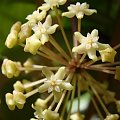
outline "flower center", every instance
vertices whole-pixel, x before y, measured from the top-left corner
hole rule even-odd
[[[56,85],[56,80],[52,80],[51,85],[54,86]]]
[[[93,42],[92,39],[90,39],[87,41],[87,45],[88,44],[92,46]]]

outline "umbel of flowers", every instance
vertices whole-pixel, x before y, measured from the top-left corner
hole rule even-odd
[[[110,113],[108,109],[106,108],[105,103],[108,104],[115,101],[118,113],[120,113],[120,101],[115,98],[115,93],[108,90],[106,86],[93,78],[87,70],[93,70],[103,72],[107,74],[111,74],[115,76],[115,79],[120,80],[120,61],[115,62],[114,59],[117,52],[114,50],[120,47],[120,45],[118,45],[113,48],[108,44],[100,43],[99,40],[99,33],[97,29],[94,29],[85,36],[82,35],[81,30],[81,21],[85,15],[91,15],[98,12],[94,9],[89,9],[89,4],[77,2],[76,5],[72,4],[68,7],[68,12],[59,12],[59,6],[65,4],[68,0],[44,0],[44,3],[35,11],[31,14],[26,17],[28,21],[23,24],[21,22],[17,22],[13,25],[7,38],[5,44],[8,48],[12,48],[17,45],[23,47],[25,52],[28,52],[34,55],[39,55],[51,61],[59,63],[57,65],[52,63],[52,66],[39,65],[35,64],[30,58],[22,64],[16,61],[12,61],[6,58],[3,62],[2,67],[2,73],[9,78],[18,77],[21,72],[29,73],[33,71],[38,71],[42,74],[41,78],[35,81],[31,82],[27,80],[20,81],[16,81],[13,86],[13,93],[7,93],[5,96],[7,105],[10,110],[14,110],[16,106],[19,109],[24,109],[24,104],[26,103],[26,99],[34,94],[39,93],[40,97],[32,104],[32,108],[35,110],[34,117],[29,120],[83,120],[87,115],[81,114],[80,107],[80,96],[82,91],[86,91],[91,95],[91,99],[100,119],[103,120],[118,120],[120,115]],[[73,44],[71,47],[68,39],[61,20],[62,17],[67,17],[71,19],[75,16],[78,20],[77,31],[74,32],[73,37]],[[63,37],[62,41],[65,42],[68,51],[65,51],[58,42],[54,39],[53,34],[59,29]],[[75,96],[77,92],[78,106],[75,106],[79,109],[74,113],[72,113],[72,107]],[[99,108],[95,102],[94,95],[104,110],[106,116],[104,116]],[[56,25],[52,23],[53,19],[49,11],[54,11],[57,21]],[[46,43],[48,42],[57,50],[50,49]],[[68,101],[70,103],[68,111],[66,108],[68,107],[67,105]],[[45,94],[46,98],[42,98],[41,95],[44,95]],[[99,61],[99,64],[96,62]]]

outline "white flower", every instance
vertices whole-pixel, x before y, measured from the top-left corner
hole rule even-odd
[[[73,87],[72,86],[70,83],[63,80],[65,78],[66,72],[65,67],[63,67],[59,68],[57,72],[55,73],[57,74],[53,74],[52,70],[51,72],[47,67],[44,67],[42,70],[43,74],[46,76],[47,80],[48,81],[43,82],[45,83],[39,87],[39,92],[41,93],[46,91],[51,92],[54,94],[54,98],[56,99],[53,99],[57,102],[58,102],[60,97],[61,97],[61,94],[63,89],[68,90],[72,90]]]
[[[44,67],[42,70],[43,74],[46,76],[47,80],[46,82],[45,80],[45,83],[39,87],[39,92],[44,92],[48,90],[48,92],[52,92],[54,90],[58,92],[60,92],[60,83],[61,85],[63,78],[64,80],[65,74],[65,68],[63,67],[61,67],[55,75],[54,75],[52,71],[48,70],[48,68]],[[62,71],[62,75],[61,73]]]
[[[69,12],[66,12],[62,13],[62,16],[67,16],[65,17],[71,18],[75,16],[75,14],[78,19],[82,19],[84,17],[84,13],[86,15],[93,15],[91,14],[96,13],[98,12],[94,9],[89,9],[89,4],[85,3],[79,4],[81,3],[77,2],[76,5],[71,4],[68,8]]]
[[[36,54],[41,45],[41,43],[39,39],[37,38],[35,34],[32,35],[32,36],[26,39],[26,44],[24,48],[24,50],[25,52],[29,52],[34,55]]]
[[[43,43],[48,42],[49,38],[49,34],[53,34],[56,30],[56,28],[59,26],[56,24],[52,26],[52,19],[50,15],[49,14],[46,18],[45,22],[43,24],[39,21],[37,26],[37,24],[33,27],[33,31],[34,31],[36,36],[38,36],[42,44],[45,44]]]
[[[38,21],[42,21],[45,17],[46,15],[46,11],[44,10],[41,12],[38,11],[40,10],[38,10],[34,11],[31,15],[29,15],[25,18],[30,21],[27,23],[30,23],[31,26],[34,26]]]
[[[65,4],[67,0],[43,0],[47,3],[41,4],[43,5],[38,8],[38,9],[42,10],[46,10],[47,12],[50,8],[53,9],[55,7],[59,7],[59,5],[61,5]]]
[[[73,47],[72,52],[78,52],[76,53],[81,54],[86,53],[90,59],[95,60],[93,61],[97,60],[96,51],[96,50],[100,51],[98,50],[102,50],[110,46],[107,44],[102,44],[98,42],[99,37],[98,36],[98,30],[94,29],[91,33],[92,34],[88,33],[87,36],[88,37],[84,37],[81,33],[77,32],[74,33],[75,37],[75,39],[79,41],[81,44],[79,46],[75,47]]]

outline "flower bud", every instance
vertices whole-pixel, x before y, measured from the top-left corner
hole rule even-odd
[[[26,39],[26,44],[24,48],[25,53],[26,52],[29,52],[34,55],[36,54],[41,45],[41,43],[39,39],[34,35],[32,35],[32,36]]]
[[[33,67],[33,63],[32,59],[28,58],[30,59],[26,59],[28,60],[24,62],[23,66],[24,66],[26,70],[25,69],[25,73],[29,73],[31,70],[28,69]]]
[[[13,85],[14,89],[15,90],[23,93],[24,92],[24,88],[23,84],[19,81],[18,81]]]
[[[19,39],[19,43],[21,43],[25,41],[25,39],[31,36],[32,29],[31,28],[29,25],[30,24],[25,23],[27,24],[23,24],[21,27],[21,29],[18,35]]]
[[[99,51],[101,56],[102,62],[114,62],[114,59],[117,52],[112,48],[111,47],[109,48],[104,49],[106,50],[101,50]]]
[[[13,30],[12,30],[8,36],[5,42],[5,45],[9,48],[13,48],[17,43],[18,38],[18,34],[17,31]]]
[[[34,88],[30,87],[25,88],[27,87],[25,87],[26,85],[31,83],[31,82],[25,79],[23,79],[22,82],[24,85],[24,89],[27,94],[29,92]]]
[[[26,101],[26,99],[25,95],[21,92],[15,91],[14,89],[13,94],[13,98],[15,102],[15,105],[20,109],[22,109],[23,108]]]
[[[17,22],[14,24],[13,25],[11,28],[11,33],[13,30],[17,31],[18,34],[19,30],[20,32],[21,26],[22,23],[18,21],[19,22]]]
[[[38,106],[43,108],[43,109],[47,108],[47,106],[46,101],[39,98],[38,98],[35,103],[35,106]]]
[[[5,95],[6,99],[6,103],[8,106],[10,110],[14,110],[15,108],[15,104],[13,99],[13,95],[10,93],[8,93]]]
[[[21,66],[20,62],[16,62],[6,59],[4,59],[2,66],[2,73],[8,77],[8,78],[12,78],[13,76],[17,77],[20,73],[20,70],[19,69]]]
[[[54,111],[48,110],[47,109],[43,111],[44,116],[45,120],[60,120],[59,115],[60,114]]]

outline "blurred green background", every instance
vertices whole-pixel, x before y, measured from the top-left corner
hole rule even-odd
[[[88,1],[82,0],[69,0],[69,2],[74,3],[78,1],[82,3],[82,2],[86,2],[90,4],[90,8],[95,8],[98,12],[98,14],[95,14],[89,17],[85,17],[82,21],[82,32],[85,36],[87,32],[90,32],[95,28],[99,30],[99,34],[101,42],[109,43],[113,46],[119,43],[120,43],[120,0],[86,0]],[[9,49],[5,47],[4,43],[6,38],[13,23],[17,21],[22,21],[23,23],[26,22],[25,18],[27,15],[32,13],[42,2],[42,0],[1,0],[0,3],[0,66],[1,66],[3,59],[7,57],[8,58],[14,60],[16,60],[25,61],[30,54],[26,53],[24,53],[22,48],[20,47],[16,47],[12,49]],[[9,80],[0,73],[0,120],[29,120],[29,118],[33,117],[33,110],[31,109],[31,105],[34,100],[35,100],[36,96],[33,97],[28,99],[26,104],[23,110],[19,110],[17,109],[14,111],[10,111],[6,106],[4,97],[6,92],[12,92],[13,89],[12,84],[19,78],[9,79]],[[69,34],[70,25],[72,25],[68,21],[68,19],[64,19],[65,32]],[[66,10],[67,4],[66,5],[61,7],[62,10]]]

